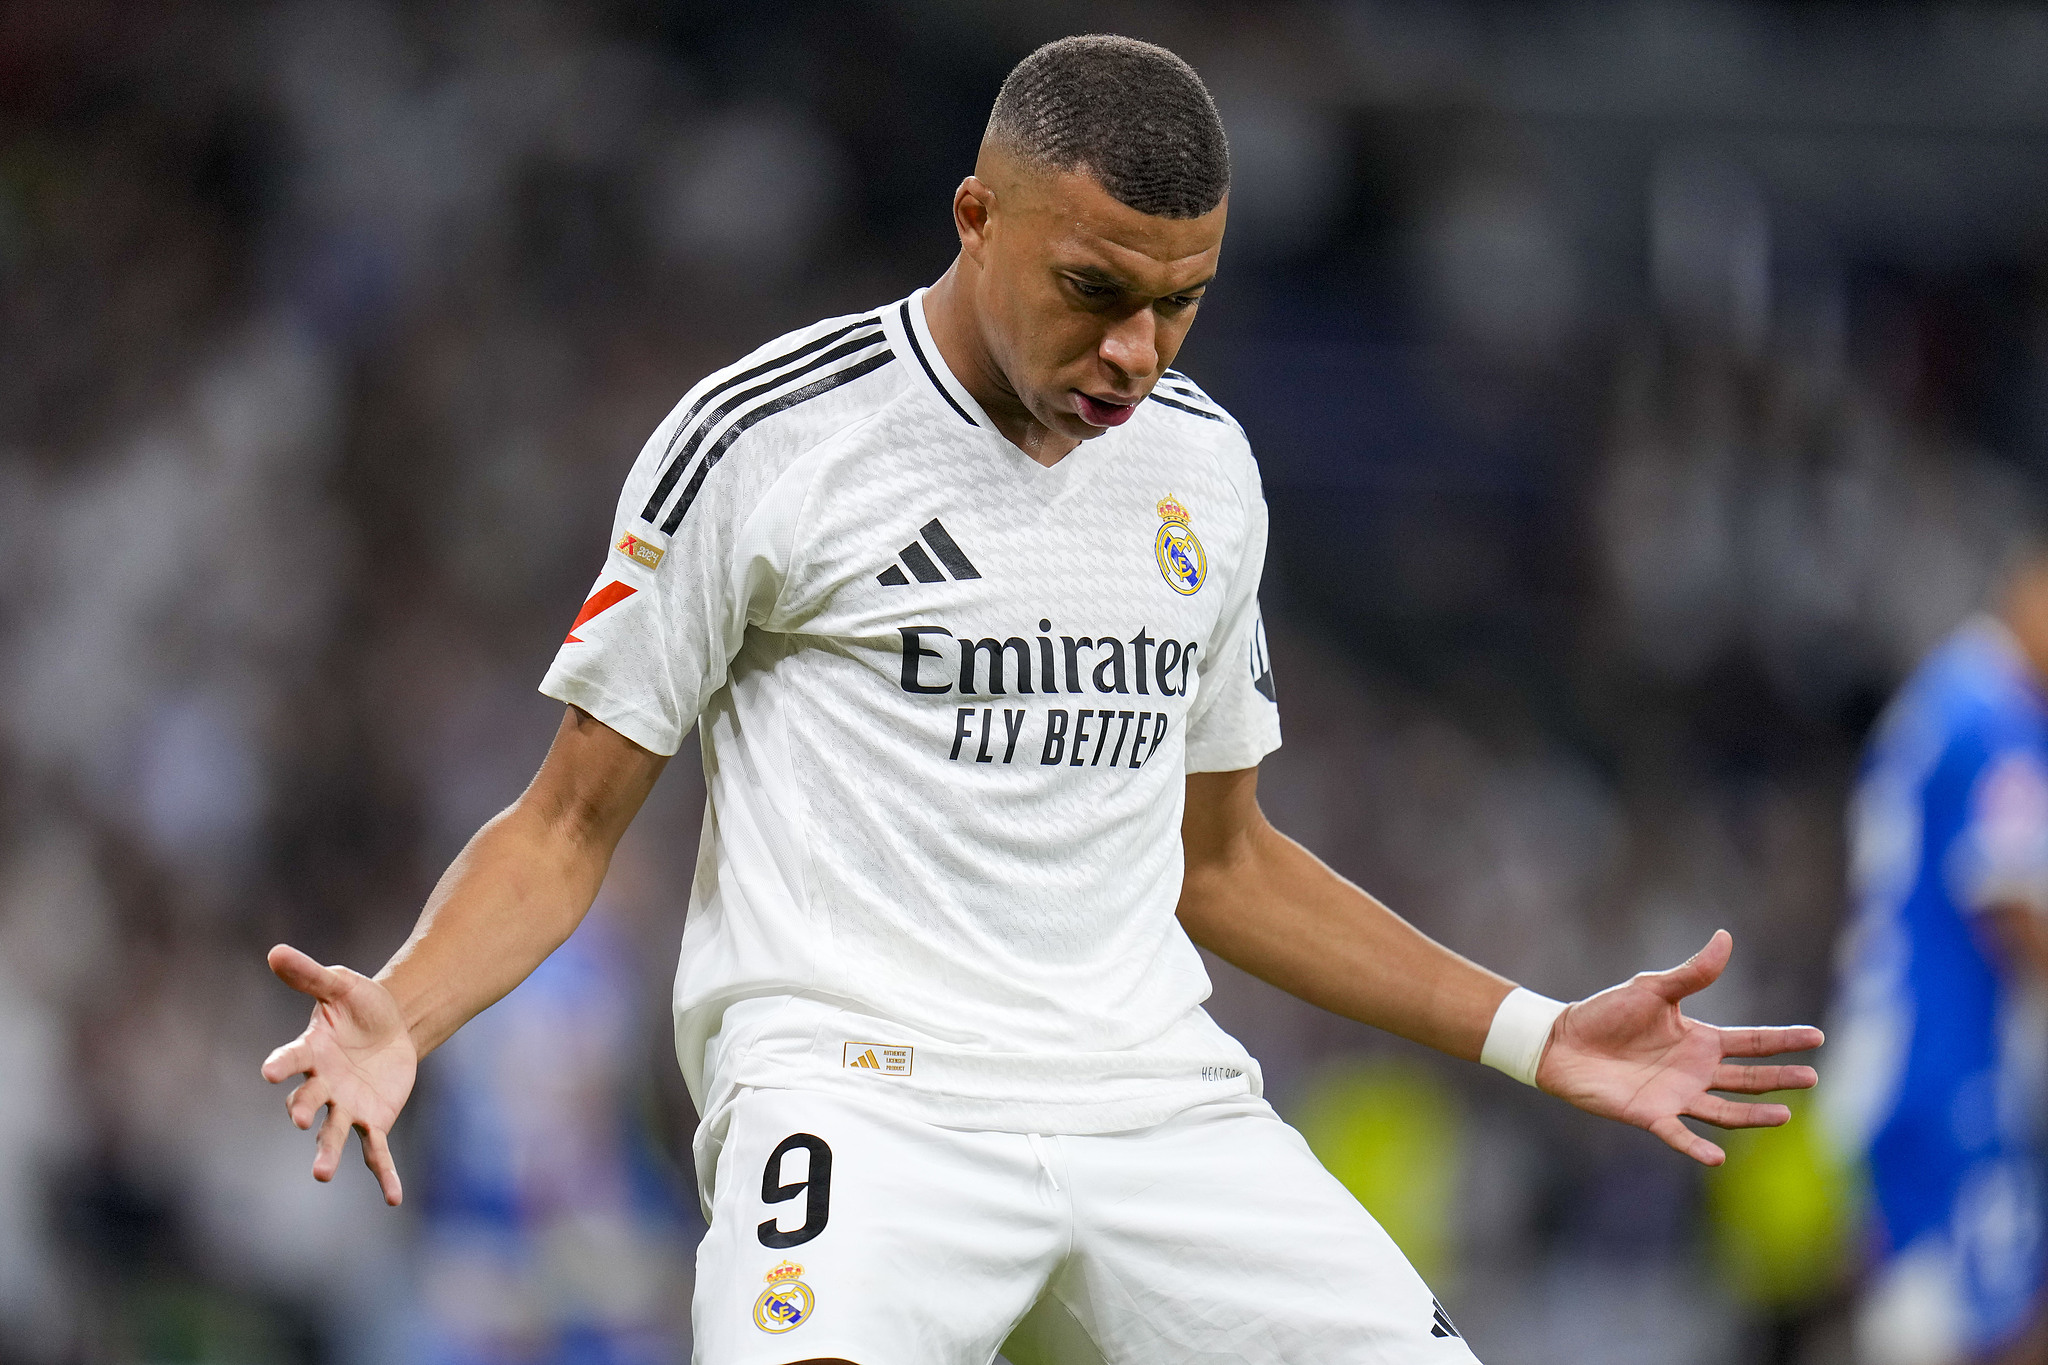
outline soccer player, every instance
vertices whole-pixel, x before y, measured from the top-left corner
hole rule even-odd
[[[2008,577],[1999,611],[1970,622],[1925,661],[1890,706],[1872,739],[1851,818],[1855,910],[1843,949],[1839,1077],[1825,1110],[1829,1130],[1868,1160],[1881,1237],[1858,1313],[1859,1358],[1877,1365],[1950,1365],[1965,1361],[2038,1362],[2048,1358],[2041,1318],[2044,1264],[2040,1121],[2048,1026],[2042,987],[2048,980],[2048,624],[2048,548],[2036,548]]]
[[[960,254],[938,283],[886,306],[788,334],[696,385],[654,434],[628,477],[602,571],[541,689],[569,707],[537,779],[457,857],[405,945],[374,979],[277,947],[272,968],[318,1002],[307,1031],[264,1063],[271,1080],[305,1074],[288,1107],[302,1128],[326,1105],[313,1174],[330,1179],[352,1126],[391,1204],[401,1195],[386,1135],[411,1089],[416,1061],[535,967],[586,913],[615,845],[668,758],[696,725],[710,794],[674,996],[678,1055],[702,1117],[695,1150],[710,1226],[700,1252],[693,1321],[702,1362],[985,1363],[999,1346],[1025,1360],[1461,1361],[1472,1358],[1449,1318],[1388,1238],[1261,1099],[1258,1065],[1199,1008],[1210,989],[1195,943],[1319,1005],[1508,1072],[1713,1165],[1722,1155],[1680,1116],[1736,1127],[1784,1123],[1786,1108],[1718,1097],[1814,1084],[1809,1067],[1726,1062],[1817,1046],[1816,1029],[1718,1029],[1682,1016],[1680,1002],[1718,977],[1731,949],[1721,933],[1692,961],[1567,1006],[1535,995],[1437,945],[1270,827],[1255,801],[1257,764],[1280,740],[1258,601],[1267,525],[1256,466],[1241,427],[1172,364],[1218,264],[1229,181],[1224,129],[1196,73],[1160,47],[1096,35],[1052,43],[1023,60],[1001,87],[974,170],[952,200]]]

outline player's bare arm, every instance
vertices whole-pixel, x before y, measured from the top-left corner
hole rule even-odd
[[[1193,940],[1237,966],[1312,1003],[1468,1060],[1479,1060],[1496,1013],[1515,985],[1429,939],[1373,897],[1342,878],[1266,821],[1256,802],[1257,769],[1189,775],[1183,824],[1186,876],[1177,914]],[[1718,1028],[1684,1016],[1680,1002],[1717,980],[1732,951],[1732,938],[1722,930],[1690,961],[1670,971],[1648,972],[1568,1007],[1553,1023],[1535,1078],[1539,1087],[1591,1112],[1644,1128],[1705,1165],[1720,1165],[1725,1153],[1679,1121],[1686,1116],[1726,1128],[1777,1126],[1790,1119],[1785,1105],[1733,1101],[1715,1091],[1749,1094],[1812,1087],[1817,1073],[1805,1065],[1738,1065],[1728,1059],[1768,1057],[1815,1048],[1823,1039],[1816,1028]]]
[[[361,1137],[363,1155],[391,1206],[401,1203],[402,1188],[387,1136],[412,1089],[418,1060],[515,986],[572,933],[594,901],[612,854],[667,761],[571,706],[538,774],[520,798],[478,832],[442,876],[409,939],[374,978],[340,966],[323,966],[301,951],[281,943],[269,953],[269,966],[285,982],[316,1001],[306,1031],[266,1059],[261,1072],[272,1083],[305,1076],[287,1100],[291,1119],[301,1129],[310,1128],[324,1105],[328,1112],[317,1138],[313,1175],[331,1181],[351,1128]]]

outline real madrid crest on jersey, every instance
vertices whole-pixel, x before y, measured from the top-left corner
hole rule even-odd
[[[767,1272],[768,1288],[758,1297],[754,1310],[754,1319],[759,1329],[774,1335],[790,1331],[807,1321],[813,1310],[815,1301],[812,1291],[801,1279],[804,1269],[801,1264],[785,1261]]]
[[[1159,500],[1156,509],[1162,523],[1155,538],[1155,555],[1165,581],[1177,592],[1189,596],[1199,590],[1206,578],[1206,557],[1202,544],[1189,527],[1190,515],[1186,508],[1170,496]]]

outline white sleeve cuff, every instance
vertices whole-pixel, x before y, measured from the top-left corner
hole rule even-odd
[[[1497,1009],[1482,1050],[1481,1062],[1531,1086],[1535,1085],[1537,1070],[1554,1023],[1568,1005],[1517,987],[1506,996]]]

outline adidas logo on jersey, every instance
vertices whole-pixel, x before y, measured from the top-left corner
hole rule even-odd
[[[900,550],[898,561],[876,576],[882,586],[907,586],[910,580],[905,573],[905,565],[919,583],[947,582],[948,574],[955,580],[979,579],[981,575],[937,517],[920,529],[921,541],[915,539]]]
[[[846,1068],[879,1072],[885,1075],[908,1076],[912,1074],[914,1048],[906,1046],[895,1046],[853,1041],[844,1043],[843,1064]]]
[[[1432,1298],[1433,1320],[1431,1336],[1435,1338],[1461,1338],[1461,1334],[1452,1323],[1440,1302]]]

